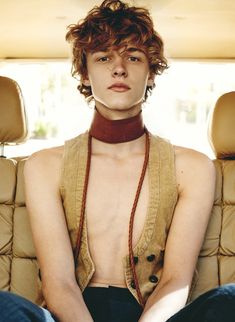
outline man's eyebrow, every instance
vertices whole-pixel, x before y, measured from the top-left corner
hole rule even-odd
[[[144,49],[137,47],[129,47],[124,51],[131,52],[139,52],[145,54],[146,54],[144,50]]]
[[[144,54],[146,54],[145,50],[139,47],[126,47],[128,48],[123,48],[123,50],[121,50],[121,53],[125,53],[125,52],[129,53],[138,52]],[[100,53],[112,51],[112,49],[110,48],[100,48],[96,50],[90,52],[91,55],[94,55]]]

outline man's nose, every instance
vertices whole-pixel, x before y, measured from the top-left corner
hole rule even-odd
[[[113,77],[127,77],[127,71],[124,63],[122,58],[120,56],[119,58],[115,60],[112,72]]]

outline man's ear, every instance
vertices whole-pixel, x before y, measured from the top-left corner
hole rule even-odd
[[[82,84],[86,86],[91,86],[90,81],[87,75],[86,77],[82,78]]]
[[[147,82],[147,86],[149,87],[153,87],[154,86],[155,76],[156,75],[150,75]]]

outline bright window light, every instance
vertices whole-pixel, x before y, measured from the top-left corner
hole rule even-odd
[[[235,90],[235,63],[231,61],[201,62],[183,61],[172,61],[168,70],[162,75],[156,78],[156,87],[149,99],[144,105],[143,113],[147,127],[152,132],[168,139],[174,144],[196,149],[206,154],[210,157],[214,157],[207,140],[207,122],[208,116],[219,96],[227,92]],[[62,144],[66,140],[84,132],[89,126],[91,120],[93,108],[87,104],[76,88],[78,82],[72,78],[70,71],[72,64],[68,61],[33,61],[8,60],[0,62],[0,75],[12,78],[18,82],[22,90],[27,111],[30,134],[29,140],[22,145],[5,147],[5,153],[7,157],[28,155],[40,149]]]

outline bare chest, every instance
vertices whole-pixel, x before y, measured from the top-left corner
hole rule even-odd
[[[119,253],[121,257],[128,253],[128,243],[127,245],[130,216],[134,201],[136,192],[142,169],[144,156],[141,155],[134,158],[123,161],[123,160],[104,159],[101,157],[92,157],[87,196],[87,222],[89,241],[92,250],[102,249],[103,251],[107,248]],[[148,182],[148,176],[146,172],[135,214],[133,237],[133,245],[135,245],[139,239],[143,230],[147,212],[149,195]]]

